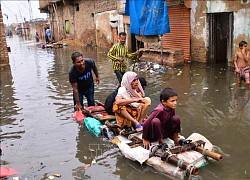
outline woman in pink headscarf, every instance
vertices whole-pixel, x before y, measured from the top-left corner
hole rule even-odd
[[[117,124],[120,128],[127,127],[135,126],[135,127],[137,131],[141,131],[142,130],[142,126],[141,124],[146,116],[151,102],[150,98],[146,97],[143,89],[136,73],[131,71],[129,71],[124,74],[121,82],[121,86],[118,90],[118,93],[116,97],[116,101],[114,103],[113,110],[115,114],[117,122]]]

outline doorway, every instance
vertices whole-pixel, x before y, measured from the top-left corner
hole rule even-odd
[[[131,33],[131,42],[132,52],[134,52],[140,49],[140,48],[144,48],[144,42],[140,41],[135,38],[135,34]]]
[[[220,63],[231,64],[232,58],[232,41],[233,33],[232,35],[233,29],[233,13],[231,12],[224,12],[222,13],[210,13],[208,14],[209,26],[209,41],[208,58],[208,62],[215,63]]]

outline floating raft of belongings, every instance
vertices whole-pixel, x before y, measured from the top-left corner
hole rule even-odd
[[[110,139],[112,138],[112,143],[116,144],[119,148],[122,153],[125,157],[134,161],[137,161],[142,164],[145,163],[153,168],[158,171],[168,176],[173,176],[182,179],[190,175],[194,176],[198,174],[200,168],[208,164],[209,161],[212,160],[221,161],[222,157],[220,154],[213,152],[213,147],[212,143],[200,134],[194,133],[186,139],[182,137],[178,145],[175,145],[173,141],[169,138],[165,139],[165,142],[162,146],[157,143],[152,143],[149,150],[143,148],[142,132],[138,132],[132,129],[128,130],[122,130],[112,125],[112,122],[115,122],[115,116],[107,114],[103,104],[97,101],[97,106],[93,106],[83,109],[84,118],[83,122],[89,131],[96,136],[105,135]],[[107,131],[113,132],[111,134],[118,136],[111,136]],[[107,123],[107,119],[110,123]],[[114,127],[116,129],[114,132]]]

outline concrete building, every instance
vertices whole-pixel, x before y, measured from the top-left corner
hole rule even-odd
[[[91,44],[95,44],[96,38],[95,32],[94,11],[94,7],[95,3],[91,0],[73,0],[69,1],[59,0],[47,0],[49,1],[40,0],[40,11],[45,13],[49,13],[50,29],[51,27],[53,38],[57,41],[64,39],[73,39],[77,40],[83,45]]]
[[[0,64],[1,68],[3,66],[9,65],[9,61],[8,50],[6,42],[5,27],[4,29],[3,17],[1,7],[1,2],[0,4],[0,43],[1,41],[0,46]]]
[[[163,51],[155,50],[156,55],[164,51],[166,57],[172,57],[172,64],[178,64],[187,61],[193,61],[231,64],[233,60],[233,56],[238,47],[238,44],[242,39],[250,43],[250,0],[236,0],[232,1],[224,0],[209,0],[205,1],[195,0],[167,0],[169,15],[170,29],[170,33],[163,35],[161,45]],[[130,33],[130,17],[124,15],[124,9],[126,0],[73,0],[69,1],[57,0],[40,1],[41,11],[50,13],[50,20],[52,31],[56,41],[66,38],[77,39],[84,45],[96,45],[100,47],[108,48],[113,44],[117,42],[117,36],[119,32],[124,31],[128,34],[127,43],[130,49],[134,51],[140,40],[136,39],[134,35]],[[148,52],[152,58],[153,53],[145,49],[145,54]],[[145,43],[145,47],[150,47],[151,43]]]
[[[191,29],[191,58],[193,61],[210,62],[214,63],[216,62],[220,62],[227,63],[229,66],[233,60],[233,55],[238,48],[238,44],[242,39],[250,43],[250,0],[236,0],[232,1],[222,0],[215,0],[205,1],[193,0],[186,3],[186,7],[191,9],[190,15]]]

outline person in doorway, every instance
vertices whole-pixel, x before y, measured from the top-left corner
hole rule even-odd
[[[142,130],[142,126],[141,124],[146,116],[149,108],[151,104],[151,101],[149,97],[145,97],[145,94],[140,82],[138,79],[138,75],[134,72],[130,71],[127,71],[123,76],[121,83],[121,87],[119,87],[114,104],[113,109],[114,114],[115,112],[116,120],[117,120],[116,125],[121,128],[134,126],[137,131],[141,131]]]
[[[249,64],[248,64],[250,60],[250,53],[248,49],[247,48],[247,42],[245,41],[241,41],[239,44],[239,50],[235,53],[234,62],[235,70],[236,74],[237,84],[239,86],[241,86],[243,79],[246,83],[246,86],[249,87],[250,87],[250,77],[249,75],[250,71]]]
[[[179,137],[181,129],[180,123],[181,124],[179,116],[175,115],[175,110],[177,103],[177,93],[171,88],[166,88],[161,91],[160,96],[160,103],[152,112],[145,121],[143,125],[143,136],[142,134],[144,148],[149,149],[150,145],[150,143],[154,141],[158,141],[160,143],[158,144],[163,144],[165,138],[169,138],[173,140],[176,145],[179,141]]]
[[[40,38],[38,34],[38,32],[36,32],[35,38],[37,43],[38,41],[39,43],[39,38]]]
[[[119,82],[120,84],[122,80],[122,77],[126,71],[128,62],[127,63],[127,58],[134,59],[136,58],[139,52],[140,51],[135,51],[137,52],[128,54],[128,47],[125,45],[126,41],[126,33],[124,32],[120,32],[118,36],[119,43],[113,45],[107,54],[108,58],[112,60],[112,67],[116,75]]]
[[[74,105],[76,110],[80,111],[84,107],[83,102],[84,95],[87,99],[88,106],[93,106],[95,105],[94,96],[94,83],[92,73],[92,69],[94,73],[96,78],[96,83],[99,84],[99,77],[97,68],[94,61],[91,59],[87,58],[83,58],[83,55],[79,52],[73,52],[71,56],[72,61],[73,65],[70,67],[69,74],[69,82],[71,83],[73,90],[73,99]]]
[[[115,91],[108,95],[108,96],[105,101],[104,108],[105,106],[105,111],[110,115],[114,115],[113,108],[113,107],[117,93],[118,93],[118,90],[120,86],[115,90]],[[144,91],[146,86],[147,86],[147,82],[145,78],[143,77],[139,77],[138,80],[139,78],[139,82],[140,82],[143,89]]]
[[[45,36],[47,45],[49,42],[50,44],[51,38],[51,31],[49,27],[47,27],[45,31]]]

